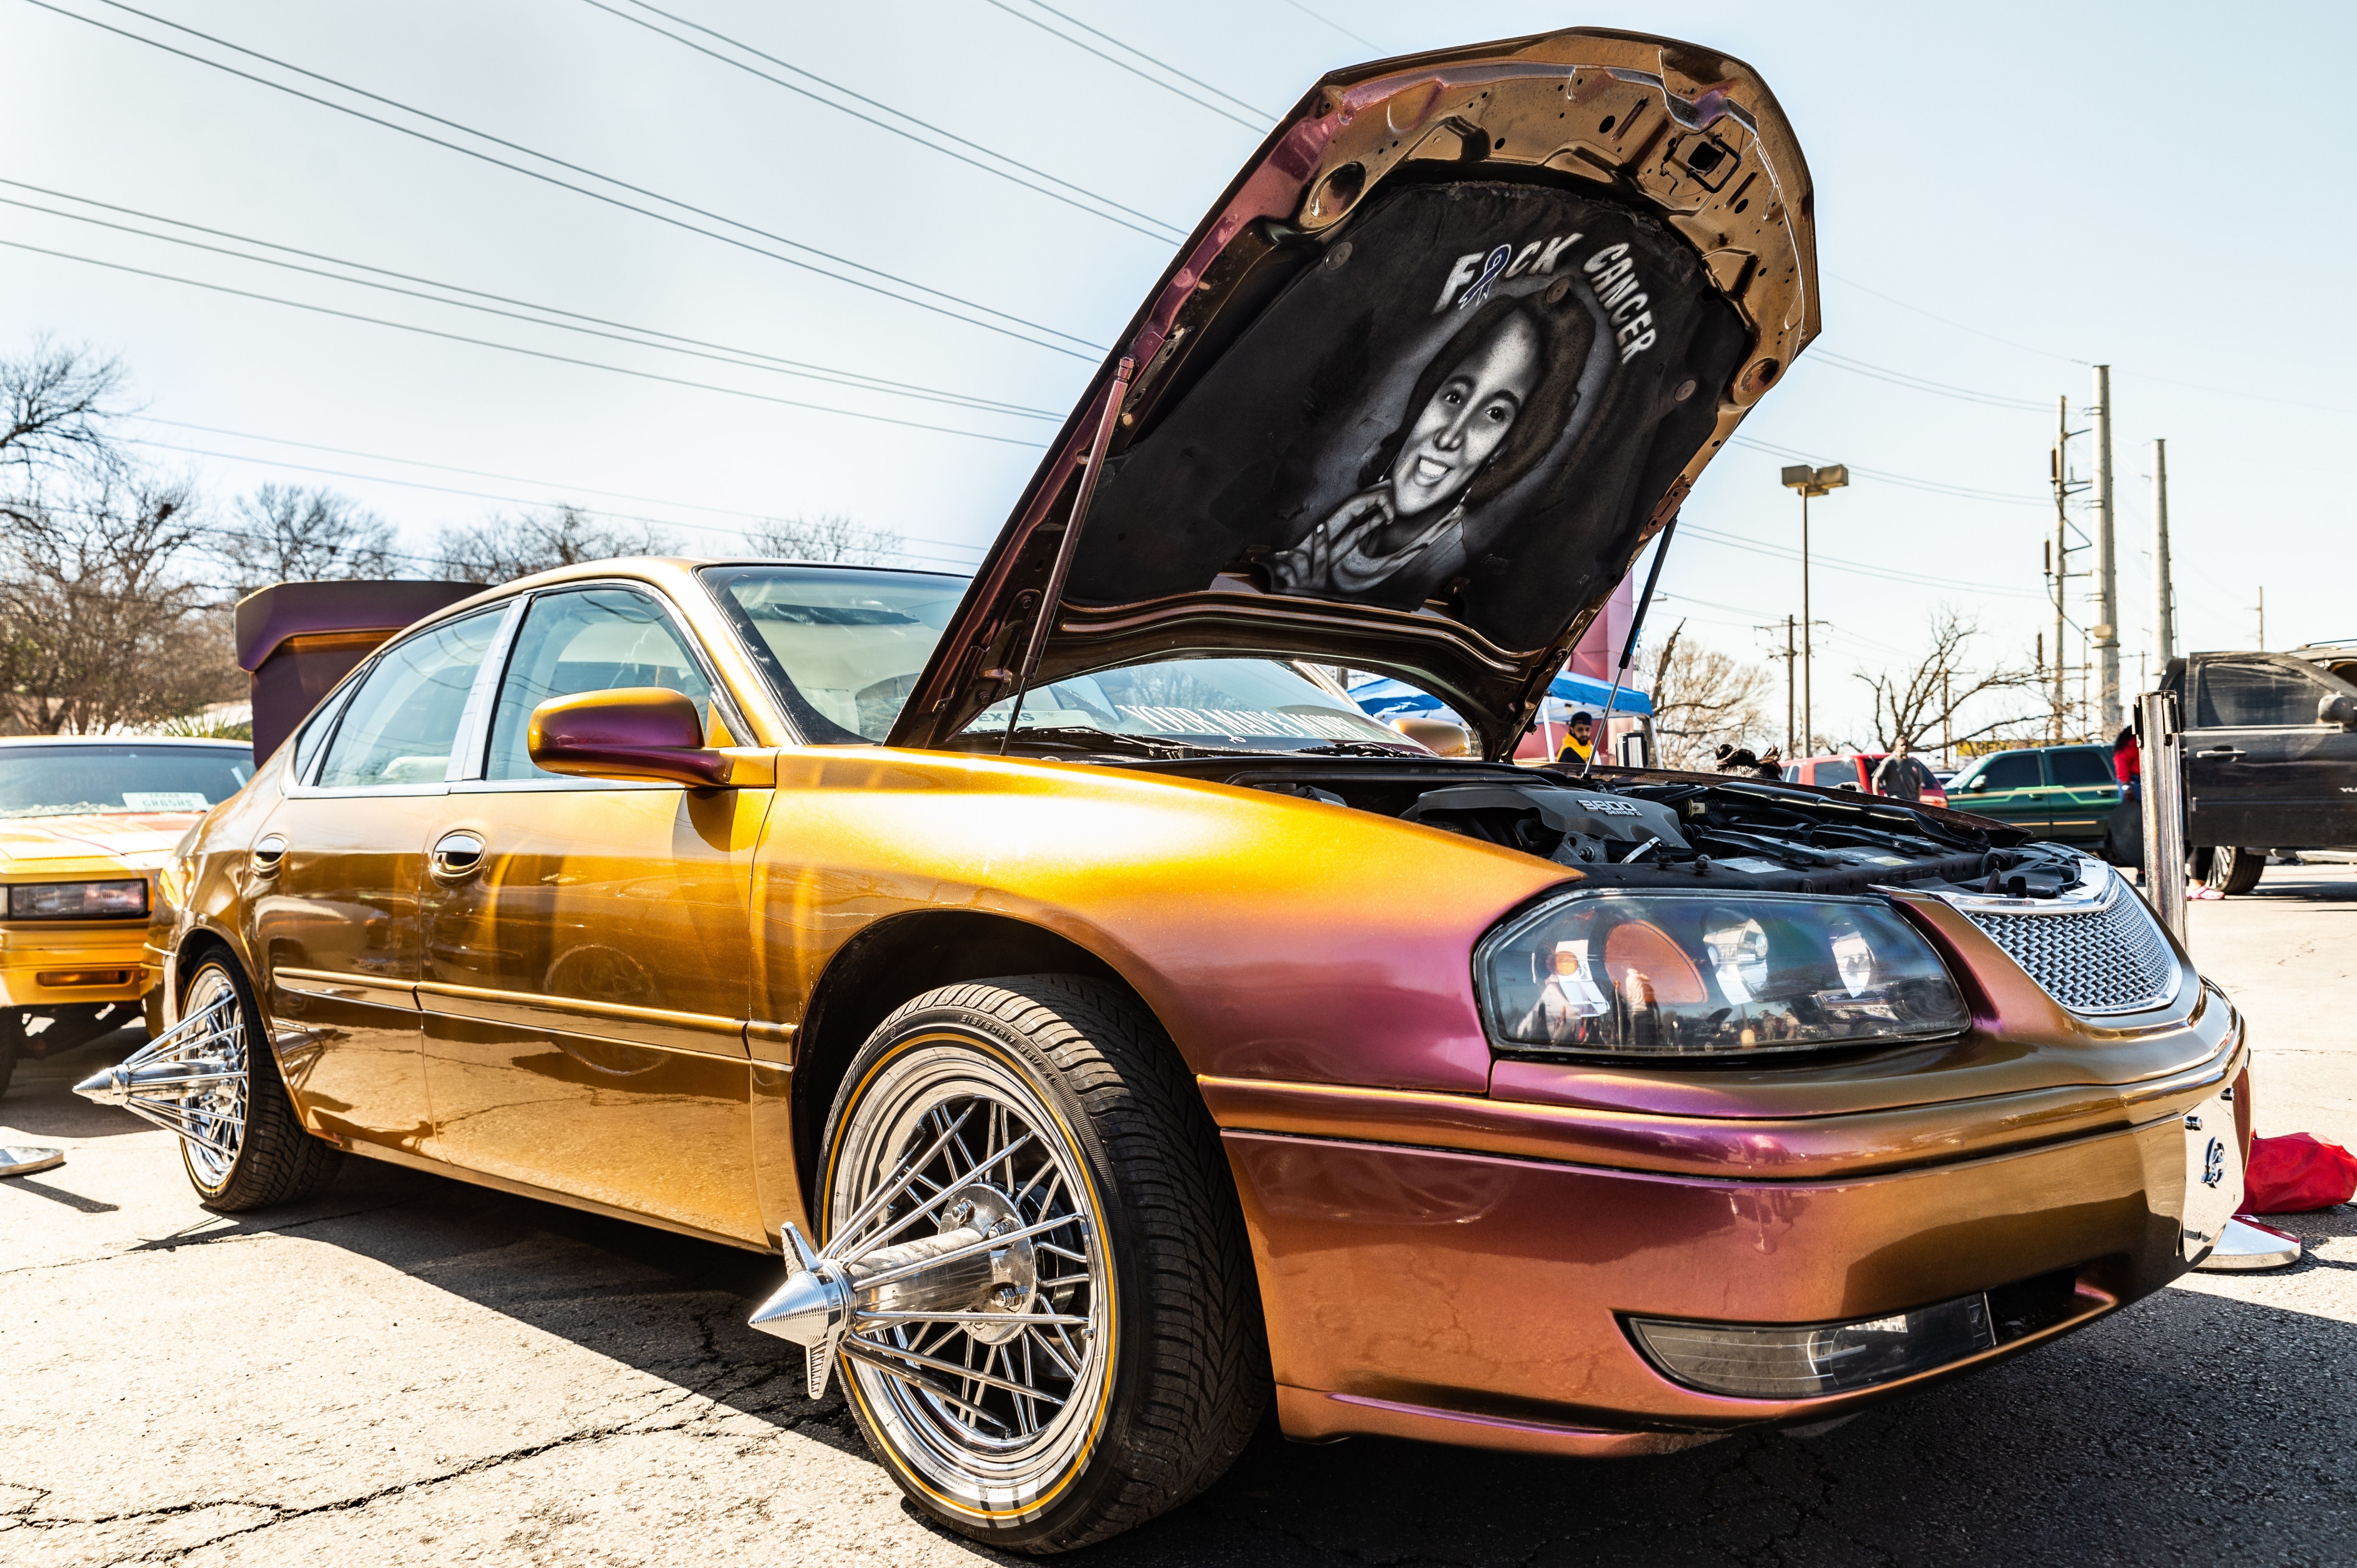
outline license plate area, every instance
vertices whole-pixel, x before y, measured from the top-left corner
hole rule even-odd
[[[2187,1263],[2200,1262],[2215,1247],[2228,1221],[2244,1202],[2244,1173],[2233,1102],[2222,1094],[2207,1100],[2182,1117],[2186,1155],[2186,1174],[2180,1218],[2180,1252]]]

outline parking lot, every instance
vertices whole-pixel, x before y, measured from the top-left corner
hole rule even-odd
[[[0,1562],[15,1564],[355,1561],[486,1563],[945,1563],[993,1556],[917,1521],[851,1428],[838,1400],[805,1401],[798,1356],[743,1327],[747,1308],[779,1275],[775,1262],[356,1159],[320,1199],[257,1217],[215,1218],[194,1205],[167,1133],[70,1096],[66,1085],[126,1047],[121,1036],[49,1063],[25,1063],[0,1110],[0,1140],[63,1145],[66,1167],[0,1185]],[[2306,1262],[2276,1275],[2199,1275],[2074,1337],[1813,1438],[1739,1437],[1674,1456],[1589,1466],[1363,1439],[1311,1448],[1265,1436],[1220,1486],[1178,1513],[1085,1555],[1090,1563],[2001,1563],[2025,1560],[2330,1563],[2357,1558],[2357,1209],[2345,1208],[2289,1221],[2310,1243]],[[2357,866],[2273,868],[2255,896],[2193,908],[2195,954],[2252,1019],[2258,1128],[2357,1144],[2357,1047],[2341,1024],[2357,967]]]

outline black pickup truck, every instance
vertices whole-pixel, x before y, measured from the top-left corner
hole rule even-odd
[[[2198,652],[2170,662],[2162,689],[2178,694],[2183,725],[2187,842],[2192,875],[2227,894],[2248,892],[2259,880],[2270,852],[2357,851],[2357,643],[2311,646],[2287,653],[2245,651]]]

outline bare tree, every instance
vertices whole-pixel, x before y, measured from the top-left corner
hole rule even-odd
[[[652,525],[611,523],[572,503],[560,503],[543,511],[496,515],[475,526],[444,529],[436,549],[444,573],[452,579],[492,585],[554,567],[630,555],[671,553],[676,542]]]
[[[854,564],[876,564],[899,557],[907,540],[902,535],[860,524],[845,515],[829,513],[810,517],[764,519],[746,532],[754,553],[782,559]]]
[[[179,570],[179,562],[199,534],[187,483],[123,476],[118,472],[59,502],[11,502],[5,570],[0,576],[0,716],[17,733],[85,733],[152,723],[242,694],[244,680],[231,660],[226,614]]]
[[[108,427],[124,410],[120,402],[125,378],[117,360],[95,357],[89,350],[55,347],[47,338],[37,338],[28,352],[16,359],[0,359],[0,459],[9,466],[8,495],[24,501],[40,494],[46,485],[114,465],[119,457]]]
[[[390,527],[382,519],[331,489],[265,484],[235,503],[233,525],[212,535],[210,551],[229,571],[234,598],[277,582],[398,576]]]
[[[2043,705],[2035,706],[2040,678],[2030,669],[2002,664],[1976,668],[1967,658],[1969,645],[1983,633],[1976,621],[1944,605],[1934,613],[1926,650],[1911,668],[1855,674],[1872,692],[1874,730],[1878,749],[1889,751],[1902,738],[1915,750],[1947,740],[1962,742],[2005,732],[2029,723],[2044,724],[2047,714]],[[2003,697],[2002,715],[1968,729],[1962,727],[1961,714],[1975,705],[1986,714],[1990,697]]]
[[[1707,771],[1714,764],[1716,749],[1720,744],[1746,745],[1764,724],[1763,700],[1770,683],[1767,670],[1683,639],[1684,622],[1680,622],[1650,662],[1649,681],[1662,767]]]
[[[111,427],[122,412],[123,372],[116,361],[38,339],[27,355],[0,360],[0,724],[11,730],[65,734],[152,723],[240,694],[245,682],[231,662],[226,615],[183,569],[200,530],[193,486],[145,471],[127,456]]]

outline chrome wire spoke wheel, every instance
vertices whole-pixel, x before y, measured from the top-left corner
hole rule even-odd
[[[243,1013],[230,977],[218,967],[207,967],[191,984],[182,1010],[183,1026],[195,1022],[198,1030],[176,1055],[206,1069],[188,1073],[175,1100],[167,1089],[146,1100],[161,1114],[155,1118],[180,1133],[183,1156],[190,1176],[201,1189],[216,1190],[227,1182],[244,1142],[250,1087],[250,1056]]]
[[[209,1199],[222,1191],[235,1174],[246,1142],[253,1077],[245,1010],[235,983],[219,964],[208,964],[190,981],[179,1021],[121,1062],[76,1085],[76,1092],[97,1102],[119,1106],[178,1135],[189,1178]]]
[[[1072,1132],[1025,1072],[998,1054],[952,1036],[908,1039],[861,1084],[829,1162],[825,1251],[859,1279],[858,1298],[840,1346],[845,1380],[877,1431],[926,1487],[955,1508],[989,1518],[1022,1518],[1039,1509],[1086,1456],[1101,1428],[1116,1326],[1103,1206]]]

